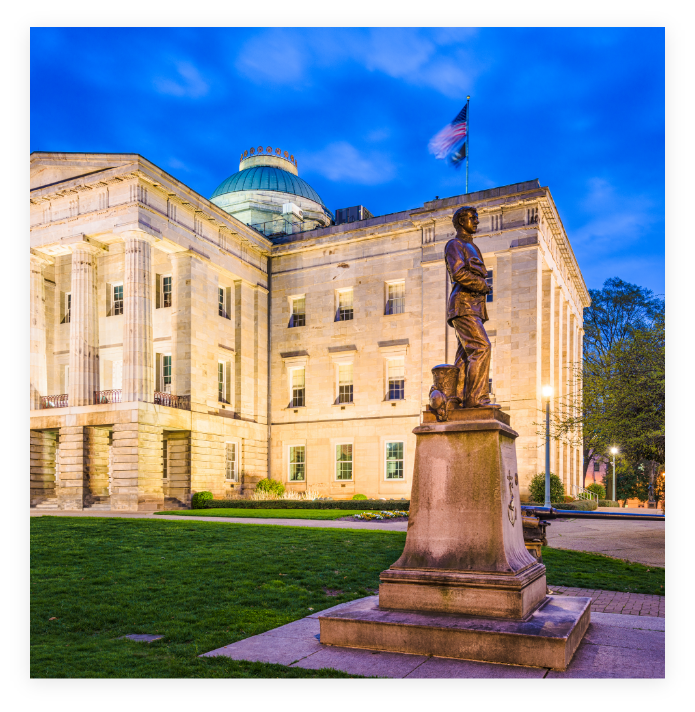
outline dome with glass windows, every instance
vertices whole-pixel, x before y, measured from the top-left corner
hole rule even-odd
[[[316,191],[298,175],[297,162],[294,156],[279,148],[257,146],[242,152],[238,171],[223,181],[209,199],[222,209],[268,236],[290,234],[331,224],[334,218]]]

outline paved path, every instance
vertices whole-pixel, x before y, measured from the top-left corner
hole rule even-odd
[[[589,589],[559,586],[548,586],[554,595],[577,597],[592,597],[591,611],[594,612],[665,618],[665,596],[631,593],[625,593],[595,589]]]
[[[665,522],[652,521],[648,522],[630,521],[558,519],[553,519],[546,531],[549,546],[556,548],[598,553],[648,565],[665,567]]]
[[[206,657],[225,656],[233,659],[275,663],[308,669],[332,668],[356,675],[398,678],[665,678],[665,620],[661,618],[646,618],[605,613],[591,613],[591,623],[567,670],[562,672],[539,668],[470,661],[421,655],[394,653],[321,645],[319,617],[328,611],[322,611],[305,618],[204,654]],[[351,602],[327,610],[336,610]]]

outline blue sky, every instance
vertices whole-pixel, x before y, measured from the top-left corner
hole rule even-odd
[[[605,279],[612,276],[664,293],[664,30],[656,28],[324,29],[36,29],[31,30],[31,150],[140,153],[206,197],[227,177],[237,171],[240,151],[261,144],[290,150],[297,158],[300,175],[313,186],[330,209],[363,203],[375,215],[421,206],[425,200],[465,193],[465,174],[435,159],[426,148],[431,137],[456,115],[470,93],[470,191],[537,178],[550,188],[589,288],[600,288]]]

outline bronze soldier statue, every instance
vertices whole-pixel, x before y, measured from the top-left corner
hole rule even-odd
[[[489,378],[491,346],[483,324],[487,320],[486,295],[492,290],[486,281],[487,272],[481,252],[473,242],[479,221],[476,208],[466,205],[455,212],[452,219],[457,235],[447,243],[445,250],[446,265],[453,285],[448,304],[447,321],[456,331],[458,346],[455,363],[459,370],[456,398],[461,407],[468,408],[492,406],[489,396]]]

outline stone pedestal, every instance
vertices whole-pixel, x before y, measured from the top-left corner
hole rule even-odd
[[[321,642],[326,644],[565,669],[589,624],[590,598],[566,599],[569,604],[547,596],[545,567],[528,552],[524,543],[515,447],[516,432],[510,427],[509,416],[496,407],[452,410],[447,422],[437,422],[433,414],[425,412],[422,425],[414,429],[417,439],[408,531],[402,556],[380,576],[379,604],[368,609],[358,606],[341,616],[321,617]]]

